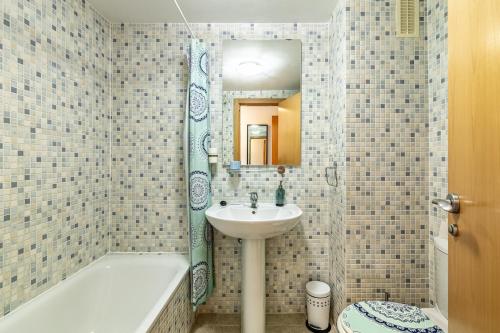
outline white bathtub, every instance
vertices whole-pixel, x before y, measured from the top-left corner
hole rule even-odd
[[[109,333],[146,332],[150,330],[164,307],[172,298],[178,286],[188,278],[189,265],[186,256],[171,254],[109,254],[99,259],[72,276],[18,308],[0,320],[0,333],[19,333]]]

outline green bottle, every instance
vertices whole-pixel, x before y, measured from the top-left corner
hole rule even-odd
[[[276,206],[280,206],[278,207],[284,206],[285,196],[285,191],[282,185],[282,182],[284,181],[280,181],[280,183],[276,191]]]

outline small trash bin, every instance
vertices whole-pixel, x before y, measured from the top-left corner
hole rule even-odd
[[[330,288],[328,284],[320,281],[311,281],[306,284],[306,294],[307,316],[306,326],[311,331],[317,333],[330,332],[331,326],[329,322],[330,302]]]

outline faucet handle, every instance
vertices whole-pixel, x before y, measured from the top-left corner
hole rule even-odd
[[[250,192],[249,195],[250,193],[250,197],[251,201],[257,201],[258,199],[258,193],[256,192]]]

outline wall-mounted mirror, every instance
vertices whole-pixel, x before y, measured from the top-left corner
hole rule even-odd
[[[223,44],[223,103],[224,161],[226,165],[231,161],[240,161],[242,165],[301,165],[301,44],[300,40],[225,40]]]

